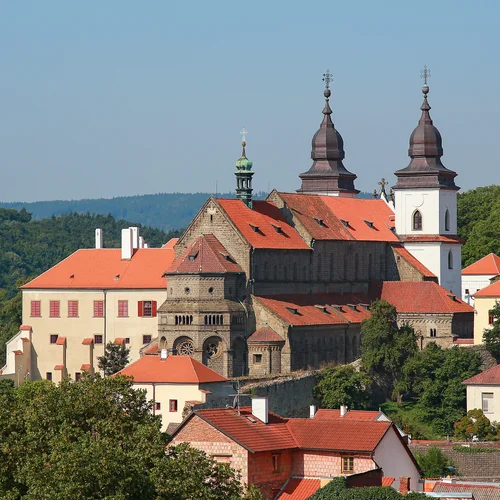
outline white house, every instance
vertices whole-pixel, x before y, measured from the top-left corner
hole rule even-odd
[[[475,376],[468,379],[463,382],[467,388],[467,411],[474,409],[482,409],[485,416],[492,422],[500,422],[500,364],[495,366]]]
[[[480,290],[490,285],[490,280],[500,274],[500,257],[493,253],[491,253],[462,270],[462,299],[471,305],[474,305],[474,294]]]

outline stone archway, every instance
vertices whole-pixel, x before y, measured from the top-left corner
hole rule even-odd
[[[212,336],[207,338],[203,344],[203,363],[210,368],[219,373],[224,373],[224,358],[223,354],[224,350],[224,344],[221,338],[217,336]]]
[[[193,357],[195,348],[194,349],[194,344],[192,338],[185,336],[183,336],[176,339],[174,343],[174,353],[177,355],[181,355]]]

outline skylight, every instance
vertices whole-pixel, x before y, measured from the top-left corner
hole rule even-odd
[[[325,226],[324,220],[316,217],[313,217],[314,220],[321,226]]]

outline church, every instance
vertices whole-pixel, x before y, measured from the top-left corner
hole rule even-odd
[[[457,174],[442,164],[442,139],[430,116],[427,79],[424,86],[420,120],[409,138],[409,166],[395,171],[397,182],[387,195],[383,179],[381,193],[372,199],[360,199],[355,184],[356,175],[344,166],[345,153],[342,137],[332,121],[330,74],[325,73],[323,120],[312,139],[312,166],[299,176],[301,183],[295,194],[272,190],[265,201],[252,199],[253,163],[247,157],[245,139],[241,156],[236,163],[236,199],[209,198],[174,247],[175,259],[166,271],[168,285],[167,298],[158,308],[158,338],[142,350],[149,353],[164,349],[173,355],[189,355],[225,376],[265,375],[317,368],[326,363],[348,363],[360,356],[360,323],[370,315],[370,302],[384,298],[397,308],[399,321],[410,323],[414,328],[421,348],[431,341],[447,347],[473,336],[473,309],[461,300],[461,241],[457,235],[457,187],[454,180]]]

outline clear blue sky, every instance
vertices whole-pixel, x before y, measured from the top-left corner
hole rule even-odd
[[[420,69],[426,64],[431,70],[430,112],[443,137],[444,165],[459,172],[457,183],[464,189],[500,182],[499,140],[500,2],[493,1],[214,1],[92,0],[80,1],[4,1],[0,2],[0,201],[10,201],[92,198],[163,192],[214,191],[217,180],[219,191],[234,190],[234,163],[240,155],[240,131],[243,126],[249,131],[247,154],[254,162],[254,188],[294,191],[300,184],[297,175],[310,167],[310,141],[322,118],[322,74],[328,67],[334,75],[331,102],[334,122],[345,140],[346,167],[357,175],[356,188],[371,191],[382,176],[394,181],[393,171],[408,165],[408,139],[420,116],[421,90]]]

